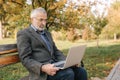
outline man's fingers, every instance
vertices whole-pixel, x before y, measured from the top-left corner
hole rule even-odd
[[[54,64],[46,64],[42,66],[42,71],[46,72],[47,74],[52,76],[56,74],[56,72],[60,69],[56,67],[54,67]]]
[[[49,75],[53,76],[57,73],[55,72],[51,72],[51,74]]]

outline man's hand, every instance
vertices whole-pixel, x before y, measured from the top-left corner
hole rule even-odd
[[[79,67],[80,67],[80,64],[77,64],[74,66]]]
[[[54,64],[46,64],[42,66],[41,71],[46,72],[44,73],[48,73],[47,74],[52,76],[56,74],[56,72],[60,69],[56,67],[54,67]]]
[[[80,64],[76,64],[74,65],[72,66],[74,67],[80,67]]]

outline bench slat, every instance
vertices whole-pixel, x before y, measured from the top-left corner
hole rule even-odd
[[[119,59],[116,64],[111,71],[106,80],[120,80],[120,59]]]
[[[15,63],[20,62],[18,55],[19,54],[13,54],[15,55],[3,56],[5,57],[0,57],[0,67],[1,67],[11,64]]]
[[[17,52],[17,48],[15,49],[13,49],[4,51],[0,51],[0,55],[12,53]]]
[[[7,54],[15,52],[17,52],[17,44],[2,44],[4,45],[0,45],[0,55]]]

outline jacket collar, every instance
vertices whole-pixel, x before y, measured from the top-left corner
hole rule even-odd
[[[48,49],[46,43],[45,43],[41,37],[37,32],[38,31],[34,26],[33,28],[30,24],[29,28],[28,28],[33,37],[34,37],[40,41],[45,47],[47,49]],[[47,36],[50,42],[51,45],[52,43],[47,33],[48,33],[46,29],[45,28],[44,32]],[[51,47],[52,49],[52,46]],[[48,50],[48,51],[49,51],[50,50]]]

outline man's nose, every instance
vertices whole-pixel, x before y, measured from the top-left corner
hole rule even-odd
[[[42,21],[42,24],[45,25],[46,25],[46,21]]]

